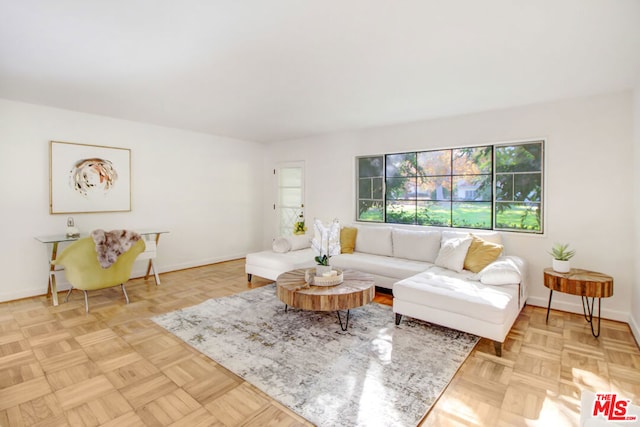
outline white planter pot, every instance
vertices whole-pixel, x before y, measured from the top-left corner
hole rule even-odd
[[[322,276],[323,273],[332,271],[331,270],[331,266],[330,265],[326,266],[320,265],[316,265],[316,276]]]
[[[560,273],[568,273],[571,269],[570,265],[570,261],[565,261],[554,259],[553,258],[552,264],[553,270]]]

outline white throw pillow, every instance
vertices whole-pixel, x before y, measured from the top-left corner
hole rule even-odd
[[[290,249],[293,251],[308,248],[311,246],[311,238],[307,235],[294,235],[286,237],[290,244]]]
[[[287,238],[283,237],[275,238],[272,244],[272,250],[277,253],[285,253],[291,250],[291,244]]]
[[[440,249],[441,241],[441,235],[440,231],[428,231],[408,230],[393,228],[392,232],[393,252],[394,257],[433,263],[437,257]]]
[[[392,227],[376,227],[370,226],[368,227],[357,227],[358,230],[356,238],[355,251],[377,255],[389,256],[393,256],[392,235]]]
[[[512,258],[506,257],[502,257],[490,264],[478,273],[480,280],[480,282],[486,285],[496,285],[494,286],[513,284],[517,284],[521,282],[521,266]]]
[[[444,240],[444,237],[438,256],[435,261],[435,265],[458,272],[462,272],[466,255],[472,241],[471,237],[467,235],[467,237]]]

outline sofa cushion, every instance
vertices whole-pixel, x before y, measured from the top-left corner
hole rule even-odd
[[[277,271],[287,271],[299,268],[306,268],[314,265],[314,258],[315,254],[311,248],[301,250],[291,251],[284,253],[277,253],[270,250],[247,254],[246,259],[246,264],[262,267]]]
[[[503,324],[512,310],[508,310],[509,305],[517,304],[518,289],[513,287],[500,287],[488,286],[476,281],[465,279],[465,277],[438,267],[429,270],[402,280],[394,284],[393,291],[394,298],[409,301],[413,301],[424,306],[427,311],[428,307],[445,308],[449,311],[495,324]]]
[[[279,237],[273,240],[272,247],[273,252],[280,253],[285,253],[290,251],[291,249],[291,243],[284,237]]]
[[[285,237],[289,241],[292,251],[308,248],[311,246],[311,236],[302,234],[304,235],[293,235]]]
[[[354,227],[343,227],[340,232],[340,241],[341,253],[348,253],[350,254],[354,252],[356,242],[356,238],[358,229]]]
[[[428,262],[433,263],[437,258],[440,248],[441,233],[438,231],[428,231],[408,230],[393,228],[392,233],[393,255],[395,257]]]
[[[392,227],[365,227],[359,226],[356,238],[355,251],[371,254],[393,257],[392,236],[391,238]]]
[[[279,253],[284,253],[297,250],[308,248],[311,246],[311,240],[309,236],[305,235],[292,235],[290,236],[279,237],[273,240],[272,247],[272,251]]]
[[[441,248],[435,262],[436,265],[442,267],[458,272],[462,272],[464,265],[464,261],[472,239],[469,235],[468,237],[453,238],[445,240],[443,239]]]
[[[344,269],[347,268],[365,272],[375,275],[393,278],[399,280],[424,271],[433,266],[433,264],[424,262],[384,256],[362,253],[357,251],[352,254],[342,254],[331,258],[330,263],[333,267]]]
[[[467,252],[464,262],[464,269],[477,273],[498,258],[502,252],[503,246],[483,239],[473,234],[471,234],[472,241]]]
[[[494,231],[484,230],[472,230],[471,232],[475,235],[485,240],[493,243],[502,245],[502,234],[498,232]],[[446,230],[442,232],[442,241],[447,240],[453,238],[459,238],[467,236],[471,233],[467,231],[456,231]]]

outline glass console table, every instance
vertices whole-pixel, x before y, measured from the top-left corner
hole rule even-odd
[[[47,296],[51,295],[52,299],[52,305],[58,306],[58,299],[55,273],[64,270],[61,268],[57,268],[51,262],[57,258],[59,244],[67,242],[71,242],[83,237],[88,237],[90,234],[82,234],[78,237],[68,237],[64,234],[55,235],[34,237],[40,242],[51,246],[51,250],[49,258],[49,275],[47,287]],[[158,242],[161,234],[167,233],[170,231],[149,229],[147,230],[134,230],[144,238],[146,247],[145,251],[138,256],[137,260],[149,259],[148,263],[145,278],[147,280],[153,268],[153,271],[156,285],[160,285],[160,280],[157,269],[154,263],[156,255]]]

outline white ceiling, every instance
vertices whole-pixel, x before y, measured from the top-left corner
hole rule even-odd
[[[640,83],[640,0],[186,0],[0,0],[0,98],[10,99],[256,141],[274,141],[330,132],[377,126],[629,89]]]

